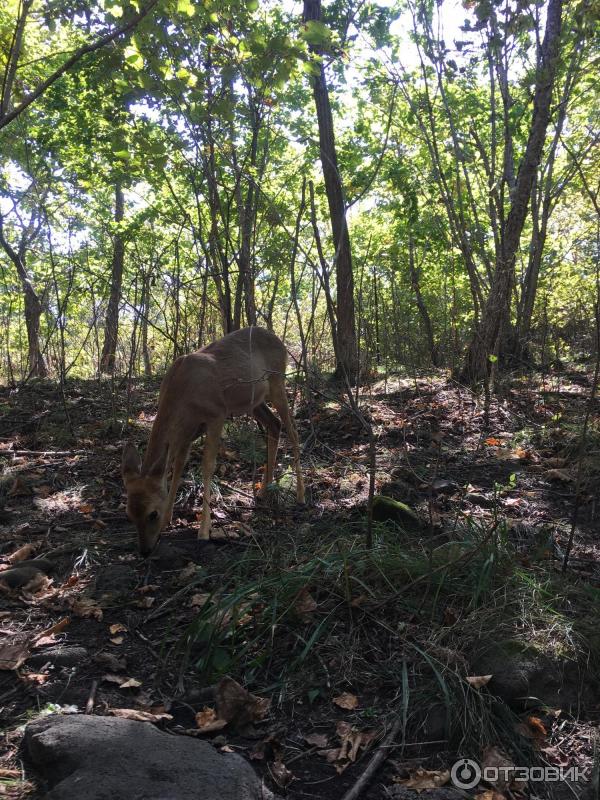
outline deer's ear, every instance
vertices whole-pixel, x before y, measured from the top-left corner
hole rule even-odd
[[[134,444],[130,442],[128,442],[123,449],[121,470],[124,483],[127,485],[128,481],[140,476],[141,472],[141,458]]]
[[[161,478],[165,477],[168,452],[166,448],[164,452],[146,471],[145,469],[145,474],[153,478]]]

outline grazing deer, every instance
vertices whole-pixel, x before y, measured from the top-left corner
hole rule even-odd
[[[211,484],[223,426],[227,417],[252,414],[267,433],[267,460],[259,495],[263,496],[272,481],[281,427],[281,423],[266,404],[267,397],[279,413],[291,442],[296,472],[298,502],[304,503],[304,485],[300,465],[298,437],[288,404],[285,390],[286,350],[280,339],[269,331],[255,326],[233,332],[196,352],[177,358],[166,374],[161,385],[157,415],[154,421],[143,463],[134,445],[129,442],[123,450],[122,474],[127,494],[127,515],[137,528],[140,552],[145,557],[151,554],[158,542],[162,528],[170,524],[179,483],[192,443],[202,432],[206,432],[202,466],[203,488],[203,507],[199,539],[208,539],[210,535],[210,510]],[[169,468],[171,472],[170,489],[166,485]]]

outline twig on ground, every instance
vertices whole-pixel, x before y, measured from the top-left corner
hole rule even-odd
[[[95,703],[96,694],[98,686],[98,680],[93,680],[91,686],[88,698],[86,703],[85,714],[91,714],[93,711]]]
[[[391,748],[403,725],[403,716],[399,713],[390,731],[378,749],[375,753],[364,771],[350,790],[343,796],[342,800],[356,800],[366,788],[384,761],[388,758]]]

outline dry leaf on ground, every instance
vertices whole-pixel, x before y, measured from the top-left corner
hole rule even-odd
[[[231,678],[223,678],[217,687],[216,696],[216,702],[218,717],[239,727],[262,720],[269,711],[271,703],[270,699],[257,696],[250,693]]]
[[[329,743],[328,737],[324,734],[313,733],[303,737],[305,741],[309,745],[321,748],[326,748]]]
[[[301,616],[307,615],[316,610],[318,605],[316,601],[310,593],[307,587],[304,587],[299,593],[295,602],[295,611]]]
[[[93,599],[83,597],[78,599],[71,599],[70,606],[74,614],[79,617],[86,618],[93,618],[100,622],[103,617],[103,611]]]
[[[143,711],[134,709],[119,708],[117,709],[110,709],[110,714],[114,716],[137,721],[156,722],[163,720],[171,720],[173,719],[172,715],[165,713],[159,713],[155,714],[147,711]]]
[[[395,779],[393,781],[417,792],[430,789],[435,789],[445,785],[450,780],[450,771],[446,770],[427,770],[419,768],[407,779]]]
[[[278,760],[270,765],[271,774],[276,784],[281,788],[285,789],[294,779],[293,773],[286,767],[282,761]]]
[[[491,673],[490,675],[478,676],[467,676],[466,680],[473,688],[478,689],[488,684],[493,676]]]
[[[70,617],[64,617],[52,626],[39,633],[33,640],[33,646],[37,648],[49,644],[55,643],[56,639],[56,635],[60,633],[69,625],[71,620]]]
[[[501,790],[507,788],[517,790],[523,789],[527,782],[525,779],[518,779],[511,776],[510,771],[507,776],[506,770],[513,770],[515,766],[510,757],[498,747],[490,746],[484,749],[481,766],[483,770],[494,767],[499,769],[497,781],[493,781],[488,778],[487,782],[492,784],[497,788]]]
[[[197,728],[201,731],[207,733],[223,729],[228,723],[228,721],[223,719],[219,719],[215,710],[216,709],[206,707],[195,715],[195,720]]]
[[[121,623],[115,623],[110,625],[109,630],[111,635],[115,635],[124,632],[128,632],[128,628]]]
[[[358,707],[358,698],[354,695],[350,693],[346,692],[333,699],[333,703],[337,705],[337,706],[346,710],[352,710]]]
[[[4,643],[0,644],[0,670],[14,670],[19,668],[27,658],[29,654],[29,647],[28,642],[20,642],[16,643]]]
[[[8,558],[8,561],[11,565],[30,558],[35,552],[35,545],[31,544],[25,544],[12,553]]]

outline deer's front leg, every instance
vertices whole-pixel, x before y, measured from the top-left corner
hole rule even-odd
[[[219,419],[207,422],[202,466],[203,486],[203,505],[201,527],[198,536],[199,539],[209,539],[211,524],[210,509],[211,485],[215,467],[216,459],[219,447],[224,419]]]
[[[171,524],[174,505],[182,473],[185,467],[189,454],[189,445],[177,451],[174,456],[172,470],[171,483],[166,505],[162,520],[162,529],[166,528]]]

